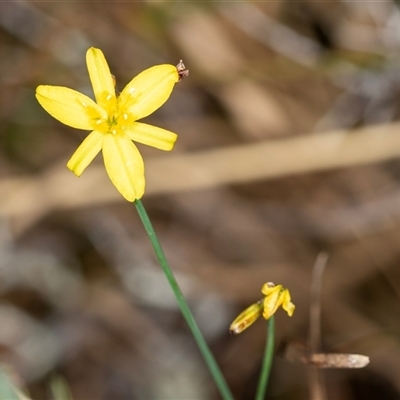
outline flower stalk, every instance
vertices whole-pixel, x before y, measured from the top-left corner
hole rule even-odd
[[[267,326],[267,335],[266,344],[260,376],[256,394],[255,400],[263,400],[265,396],[266,390],[268,384],[272,363],[274,350],[275,332],[275,325],[274,316],[272,316],[268,319]]]
[[[159,241],[146,211],[141,201],[137,199],[134,203],[140,218],[152,244],[155,254],[177,300],[178,305],[189,327],[209,369],[212,375],[221,395],[224,400],[233,400],[233,396],[219,367],[206,342],[192,314],[181,290],[167,261],[163,250]]]

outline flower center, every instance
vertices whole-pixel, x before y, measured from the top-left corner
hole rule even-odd
[[[119,98],[114,95],[109,94],[105,94],[104,99],[101,103],[101,105],[105,111],[107,116],[100,116],[96,113],[93,119],[95,123],[93,128],[105,134],[112,134],[114,135],[123,134],[127,126],[133,123],[132,116],[125,112],[126,107],[121,103]]]
[[[109,113],[109,116],[107,120],[107,133],[109,133],[114,134],[114,135],[123,133],[123,132],[126,128],[127,123],[130,119],[128,114],[126,113],[121,113],[117,106],[114,112],[110,115]]]

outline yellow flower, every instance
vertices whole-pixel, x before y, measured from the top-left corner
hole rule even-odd
[[[129,201],[140,199],[144,193],[145,188],[144,165],[142,157],[133,141],[155,147],[162,150],[171,151],[177,138],[176,133],[136,121],[149,115],[162,106],[169,97],[174,86],[188,72],[171,65],[158,65],[144,71],[130,81],[117,97],[115,90],[114,79],[110,72],[109,67],[101,50],[91,47],[86,54],[87,66],[96,101],[81,93],[65,87],[39,85],[36,91],[36,99],[48,113],[61,122],[74,128],[91,131],[72,156],[67,165],[78,177],[102,149],[106,171],[110,179],[122,196]]]
[[[263,302],[264,309],[263,312],[263,317],[267,320],[275,313],[280,306],[285,310],[290,317],[292,316],[295,309],[295,305],[291,301],[291,297],[288,289],[285,288],[281,285],[276,285],[271,282],[263,284],[262,293],[266,296]]]
[[[237,334],[242,332],[255,322],[261,315],[267,320],[275,313],[280,306],[287,312],[289,316],[292,316],[295,309],[295,305],[291,301],[289,290],[280,285],[276,285],[271,282],[263,284],[262,292],[266,297],[253,304],[247,308],[241,313],[238,316],[232,323],[229,329],[230,333]]]

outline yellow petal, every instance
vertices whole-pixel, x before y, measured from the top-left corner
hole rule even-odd
[[[166,151],[172,150],[174,144],[177,139],[177,135],[170,131],[157,127],[142,123],[136,122],[130,127],[125,129],[125,133],[128,135],[131,140]]]
[[[145,187],[144,168],[143,160],[137,148],[127,136],[108,134],[104,136],[103,147],[103,154],[106,170],[112,182],[125,199],[129,201],[133,201],[139,199],[143,196]]]
[[[66,166],[78,176],[80,176],[86,168],[100,151],[101,150],[104,136],[101,132],[94,131],[89,134],[74,153],[68,162]]]
[[[42,85],[37,87],[36,92],[36,97],[38,101],[45,110],[56,119],[69,126],[79,129],[92,130],[97,118],[107,117],[105,113],[93,100],[81,93],[65,87],[51,86]]]
[[[86,57],[87,66],[95,97],[98,104],[105,109],[108,110],[110,98],[115,99],[114,81],[104,55],[101,50],[92,47],[87,50]]]
[[[262,290],[261,290],[263,294],[267,296],[274,292],[278,292],[282,289],[282,285],[275,285],[275,284],[271,282],[268,282],[263,285]]]
[[[238,334],[245,330],[257,320],[261,315],[263,311],[263,300],[253,304],[246,309],[241,313],[238,316],[231,324],[229,329],[230,333]]]
[[[269,319],[276,312],[278,308],[282,303],[283,299],[282,300],[281,292],[277,286],[278,290],[273,291],[266,296],[264,300],[264,305],[263,316],[265,319]]]
[[[152,113],[164,104],[169,97],[175,84],[179,79],[178,73],[176,67],[172,65],[164,64],[149,68],[138,75],[124,88],[119,98],[120,108],[124,113],[131,114],[135,120],[143,118]]]
[[[287,313],[290,317],[293,315],[295,309],[295,305],[291,302],[291,297],[289,291],[290,290],[285,289],[283,296],[283,300],[282,307]]]

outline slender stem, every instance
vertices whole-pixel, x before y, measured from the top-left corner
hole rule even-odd
[[[272,365],[273,355],[274,350],[275,328],[274,316],[271,316],[267,324],[268,327],[266,344],[264,354],[263,363],[260,376],[257,390],[255,400],[262,400],[264,399],[267,386]]]
[[[151,242],[158,260],[165,275],[174,293],[180,309],[189,327],[211,373],[222,397],[225,400],[234,400],[231,392],[219,367],[206,342],[192,314],[180,288],[169,266],[162,248],[150,220],[144,207],[140,200],[136,200],[135,203],[138,213]]]

